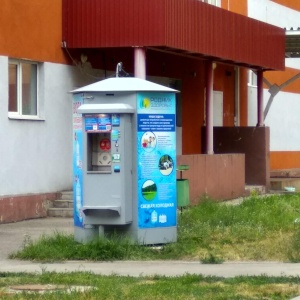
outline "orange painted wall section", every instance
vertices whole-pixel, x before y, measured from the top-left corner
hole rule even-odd
[[[186,72],[182,84],[182,97],[183,101],[182,106],[183,111],[182,112],[182,139],[182,154],[199,154],[201,151],[201,126],[203,126],[204,118],[204,85],[205,81],[204,70],[204,62],[195,62],[191,59],[189,67],[190,70],[195,70],[195,78],[190,72]]]
[[[182,80],[182,148],[182,154],[201,154],[201,128],[204,122],[204,88],[205,84],[204,61],[187,58],[175,55],[171,55],[155,51],[147,50],[147,74],[150,76],[163,76],[171,78],[176,78]]]
[[[194,79],[192,83],[183,82],[183,88],[182,97],[183,101],[182,122],[182,153],[186,155],[187,154],[199,154],[201,151],[201,126],[203,125],[204,117],[204,93],[203,88],[197,89],[196,87],[199,83]],[[193,86],[193,89],[187,89],[187,84],[189,87]]]
[[[265,72],[264,77],[272,84],[276,84],[279,86],[286,82],[298,74],[300,74],[300,70],[298,70],[290,68],[286,68],[286,70],[285,71],[281,71]],[[300,77],[295,80],[281,90],[285,92],[298,93],[300,94]]]
[[[0,39],[0,51],[1,55],[6,55],[12,58],[22,58],[40,61],[44,61],[62,63],[66,63],[66,59],[61,48],[62,30],[62,5],[61,0],[53,0],[49,1],[39,0],[1,0],[0,19],[0,26],[1,30]]]
[[[182,93],[183,101],[183,110],[182,114],[183,120],[183,129],[182,153],[186,155],[189,154],[196,154],[201,153],[201,128],[204,123],[204,105],[205,99],[204,95],[205,81],[205,73],[204,63],[194,64],[194,66],[197,76],[192,78],[191,73],[186,72],[187,76],[183,78],[183,89]],[[235,75],[234,68],[227,65],[218,64],[214,72],[214,78],[213,89],[216,91],[223,91],[223,126],[234,126],[235,94],[234,95]]]
[[[247,16],[248,12],[247,7],[247,1],[245,0],[221,0],[221,7],[224,9],[237,13],[242,15]]]
[[[285,169],[300,168],[300,151],[273,151],[271,152],[270,153],[270,169],[273,170]]]
[[[234,67],[218,64],[214,72],[214,77],[213,90],[218,91],[223,91],[223,126],[234,126],[235,99],[235,72]]]
[[[272,1],[290,8],[295,10],[300,11],[300,1],[298,0],[270,0]],[[299,24],[295,24],[296,27]]]

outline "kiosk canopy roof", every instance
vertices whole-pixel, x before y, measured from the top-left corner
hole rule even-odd
[[[149,81],[138,78],[132,77],[117,77],[115,78],[111,78],[100,81],[97,82],[72,91],[70,92],[73,93],[96,92],[122,92],[143,91],[169,92],[178,92],[177,90],[160,85]]]

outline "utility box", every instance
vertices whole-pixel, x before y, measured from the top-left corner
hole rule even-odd
[[[173,242],[177,241],[176,166],[176,141],[175,90],[144,80],[136,78],[120,78],[116,77],[104,80],[73,91],[73,127],[74,145],[73,150],[74,188],[74,224],[75,240],[85,242],[99,235],[114,233],[124,234],[140,244],[157,244]]]

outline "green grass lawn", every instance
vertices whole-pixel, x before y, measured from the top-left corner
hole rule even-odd
[[[245,200],[242,204],[234,206],[223,203],[216,203],[204,198],[201,204],[184,210],[182,214],[178,213],[178,243],[164,245],[160,250],[134,244],[128,240],[118,236],[108,239],[98,239],[84,245],[75,242],[73,236],[56,233],[50,236],[44,236],[36,242],[26,239],[22,250],[11,255],[11,258],[27,259],[43,261],[74,260],[110,260],[185,259],[196,260],[207,263],[220,263],[227,260],[272,260],[300,262],[300,194],[289,194],[264,197],[253,196]],[[108,299],[153,300],[184,299],[188,300],[201,299],[215,300],[224,299],[239,300],[248,299],[290,299],[300,295],[300,277],[268,277],[264,276],[248,277],[222,278],[188,274],[184,276],[174,277],[155,276],[138,278],[115,276],[101,276],[90,273],[82,272],[63,274],[42,270],[42,274],[20,274],[0,273],[0,299]],[[93,287],[83,293],[76,291],[69,293],[64,289],[45,294],[33,293],[9,294],[11,286],[27,284],[57,285],[68,287],[81,285]]]
[[[84,245],[75,242],[73,236],[56,233],[50,236],[44,236],[36,242],[24,241],[24,249],[11,255],[12,258],[26,259],[44,261],[71,260],[121,260],[174,259],[197,260],[210,263],[219,263],[223,261],[258,260],[300,262],[300,194],[289,194],[287,195],[275,195],[262,197],[254,196],[248,198],[239,205],[229,205],[224,202],[219,204],[204,198],[200,205],[183,210],[182,214],[178,212],[178,243],[164,245],[160,250],[131,243],[129,240],[116,236],[109,239],[98,239]]]
[[[149,277],[140,277],[100,276],[89,273],[79,272],[67,274],[62,274],[51,272],[43,272],[43,274],[18,274],[0,273],[0,299],[49,299],[58,300],[73,299],[96,300],[103,299],[120,300],[124,299],[133,300],[174,300],[178,299],[191,300],[200,299],[211,300],[228,299],[232,300],[255,299],[290,299],[300,294],[300,278],[283,278],[285,277],[274,278],[262,276],[254,277],[239,277],[227,279],[216,277],[204,277],[200,275],[187,275],[179,277],[161,277],[157,276]],[[59,286],[61,290],[40,294],[37,292],[33,293],[9,294],[13,287],[27,284]],[[84,292],[74,291],[67,293],[65,288],[71,288],[75,286],[86,286],[92,288]]]

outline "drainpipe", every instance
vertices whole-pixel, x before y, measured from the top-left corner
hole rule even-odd
[[[145,79],[146,79],[146,56],[145,49],[141,47],[135,47],[134,50],[134,76],[138,78]]]
[[[262,70],[258,70],[257,73],[257,117],[258,121],[257,123],[257,127],[261,127],[264,126],[264,117],[263,98],[263,72]]]
[[[213,62],[211,61],[207,61],[206,64],[206,117],[206,153],[208,154],[212,154],[214,153],[213,148]]]

